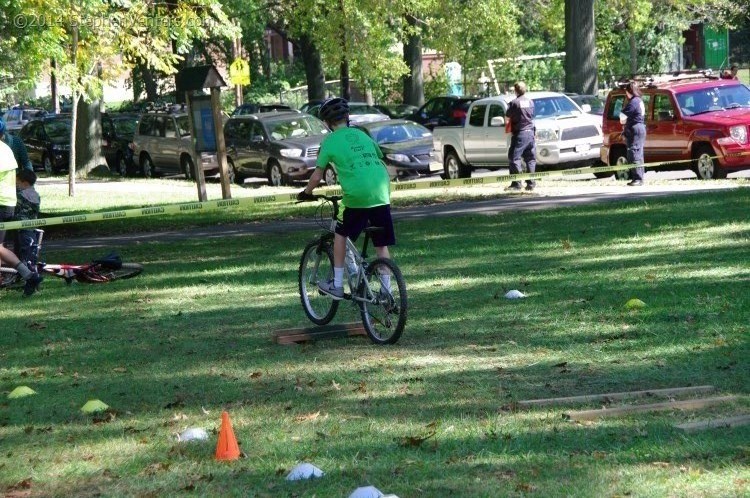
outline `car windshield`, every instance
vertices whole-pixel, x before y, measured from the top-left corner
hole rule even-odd
[[[360,115],[369,114],[384,114],[379,110],[373,106],[365,105],[355,105],[357,104],[351,105],[350,103],[350,114]]]
[[[127,119],[123,118],[113,120],[113,124],[115,129],[118,136],[126,137],[130,137],[134,136],[136,127],[138,122],[137,118]]]
[[[376,126],[368,128],[368,132],[373,139],[379,144],[387,144],[403,142],[417,139],[428,138],[433,135],[427,128],[415,123],[397,123],[393,124],[385,122],[382,126]]]
[[[322,122],[316,118],[309,116],[296,116],[293,118],[281,121],[275,121],[268,124],[268,133],[276,140],[283,140],[293,138],[301,138],[314,135],[328,134],[328,130]]]
[[[70,120],[56,119],[47,121],[44,125],[45,130],[50,139],[53,140],[70,139],[71,125]]]
[[[687,116],[714,111],[742,107],[750,107],[750,90],[745,85],[720,86],[685,92],[676,95],[677,100],[683,114]]]
[[[581,110],[569,99],[563,96],[554,96],[556,97],[537,98],[533,99],[535,114],[535,118],[546,118],[572,115],[577,114],[581,114]]]

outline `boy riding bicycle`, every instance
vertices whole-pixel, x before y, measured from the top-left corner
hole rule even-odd
[[[363,131],[349,127],[349,104],[344,98],[332,98],[324,102],[319,109],[319,115],[333,132],[323,140],[316,163],[316,168],[304,190],[298,194],[298,200],[309,200],[312,190],[318,186],[329,163],[334,164],[342,191],[344,209],[342,219],[336,225],[334,243],[334,279],[317,284],[320,291],[338,301],[344,298],[343,279],[347,237],[354,242],[368,224],[383,228],[371,234],[378,258],[390,258],[388,246],[395,245],[395,235],[390,209],[390,178],[382,159],[383,155],[378,145]],[[390,275],[380,275],[385,290],[390,290]]]

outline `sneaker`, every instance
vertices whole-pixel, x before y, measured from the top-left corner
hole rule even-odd
[[[535,189],[535,185],[533,184],[527,184],[525,188],[526,191],[533,191]]]
[[[505,189],[507,191],[520,191],[521,189],[521,185],[519,184],[514,184],[516,183],[512,184]]]
[[[37,291],[39,286],[43,279],[38,273],[33,273],[29,279],[25,281],[24,287],[23,294],[26,297],[33,295]]]
[[[334,287],[334,280],[327,280],[329,281],[319,283],[318,288],[321,293],[331,296],[335,300],[339,300],[343,299],[344,295],[344,290],[343,286],[339,287]]]
[[[631,186],[641,186],[643,185],[643,181],[639,180],[633,180],[626,185]]]

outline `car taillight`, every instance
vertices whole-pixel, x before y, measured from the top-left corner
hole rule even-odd
[[[467,114],[466,110],[460,109],[454,109],[453,112],[452,117],[455,119],[465,119]]]

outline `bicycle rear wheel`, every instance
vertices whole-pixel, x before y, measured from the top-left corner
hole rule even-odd
[[[109,268],[105,265],[98,264],[93,266],[86,271],[82,271],[76,274],[76,278],[79,282],[88,283],[105,283],[121,279],[128,279],[136,276],[143,271],[143,265],[136,263],[122,263],[119,268]]]
[[[333,251],[331,245],[327,243],[321,246],[320,242],[316,240],[309,243],[304,250],[300,262],[298,278],[300,299],[306,316],[314,323],[318,325],[328,324],[334,317],[338,309],[339,302],[321,293],[318,288],[318,282],[323,282],[333,278]]]
[[[0,267],[0,288],[10,288],[22,282],[20,276],[16,270],[12,268],[6,267]]]
[[[393,344],[398,341],[405,327],[407,316],[407,294],[405,281],[399,268],[391,259],[379,258],[369,264],[366,273],[367,282],[374,297],[374,304],[364,301],[360,303],[361,316],[365,330],[372,341],[377,344]],[[386,286],[383,276],[390,275],[390,285]],[[360,288],[360,295],[366,293],[366,289]]]

